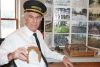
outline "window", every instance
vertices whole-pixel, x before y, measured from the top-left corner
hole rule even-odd
[[[0,32],[1,36],[0,37],[3,38],[4,38],[8,35],[14,31],[18,28],[18,23],[17,14],[16,9],[17,11],[16,4],[17,0],[1,0],[0,4],[1,3],[0,9],[1,11],[0,10],[1,17],[0,15],[1,20],[0,23],[1,27],[0,25],[1,29],[0,27],[1,31],[0,30],[1,34]],[[6,5],[5,6],[5,4],[6,4]]]

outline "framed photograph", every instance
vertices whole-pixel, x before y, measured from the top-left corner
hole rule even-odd
[[[69,6],[70,4],[70,0],[52,0],[54,1],[54,5],[58,5]]]
[[[89,20],[92,21],[100,21],[100,8],[90,8],[89,11]]]
[[[54,11],[54,20],[70,20],[70,8],[56,8],[55,6]]]
[[[83,21],[85,22],[81,21],[72,21],[72,25],[71,30],[72,33],[86,33],[87,29],[87,22]]]
[[[4,38],[13,32],[17,29],[18,25],[16,22],[16,20],[1,20],[1,38]]]
[[[81,21],[87,21],[87,9],[77,8],[72,8],[72,20]]]
[[[85,44],[86,46],[86,34],[72,34],[71,40],[72,44],[80,44],[78,45],[83,44],[84,45]]]
[[[54,45],[57,46],[64,46],[68,44],[69,44],[69,35],[67,34],[54,34]]]
[[[88,46],[96,48],[99,48],[100,50],[100,35],[88,35]]]
[[[44,21],[45,25],[44,23],[45,27],[44,25],[45,31],[46,32],[52,32],[53,26],[53,18],[52,20],[53,16],[52,13],[53,15],[52,7],[48,6],[50,7],[47,7],[47,12],[45,16],[43,17],[45,17]]]
[[[89,0],[89,8],[100,8],[100,0]]]
[[[68,21],[54,21],[54,32],[57,33],[69,33],[69,31],[70,25]]]
[[[88,25],[88,30],[89,34],[91,34],[100,35],[100,22],[89,22]]]
[[[47,21],[46,19],[45,24],[45,32],[52,32],[53,28],[53,24],[52,21]]]
[[[88,0],[72,0],[72,7],[73,7],[76,8],[74,7],[81,8],[87,8],[88,4]]]

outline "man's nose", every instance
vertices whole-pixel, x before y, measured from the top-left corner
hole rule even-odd
[[[34,18],[33,20],[36,24],[37,22],[37,18]]]

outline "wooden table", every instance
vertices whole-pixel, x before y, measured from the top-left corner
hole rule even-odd
[[[74,62],[73,65],[75,67],[100,67],[100,62]],[[50,62],[49,67],[65,67],[65,65],[63,63],[59,62],[60,63],[57,62],[55,63],[51,63]]]
[[[73,67],[100,67],[100,57],[70,57],[69,59],[71,60],[73,65],[75,66]],[[65,66],[62,62],[55,60],[51,59],[51,61],[49,58],[50,64],[49,62],[49,67],[65,67]],[[52,61],[53,61],[53,62],[52,63]]]

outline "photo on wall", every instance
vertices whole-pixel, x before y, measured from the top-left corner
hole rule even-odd
[[[64,46],[68,44],[69,44],[69,35],[67,34],[54,34],[54,45],[57,46]]]
[[[89,0],[89,8],[100,8],[100,0]]]
[[[70,5],[70,0],[52,0],[54,1],[54,5],[57,5],[68,6]]]
[[[69,33],[69,31],[70,25],[68,21],[54,21],[54,32],[57,33]]]
[[[100,35],[100,22],[89,22],[88,25],[88,33],[91,34]]]
[[[100,21],[100,8],[89,8],[89,20],[92,21]]]
[[[99,48],[100,50],[100,35],[88,35],[88,46],[96,48]]]
[[[44,23],[45,27],[44,25],[45,31],[46,32],[52,32],[53,26],[53,22],[52,17],[53,19],[52,12],[53,14],[52,9],[52,7],[50,6],[48,7],[47,8],[47,12],[44,17],[45,18],[44,21],[45,25]]]
[[[81,8],[72,8],[72,20],[81,21],[87,21],[87,9]]]
[[[83,44],[81,45],[86,45],[86,34],[72,34],[71,40],[72,44],[77,44],[78,45]]]
[[[86,21],[82,22],[84,21],[72,21],[71,26],[72,24],[71,31],[73,33],[86,33],[87,29],[87,22]]]
[[[72,0],[72,4],[71,2],[72,7],[77,8],[75,7],[80,8],[87,8],[88,4],[88,0]]]
[[[45,32],[52,32],[53,26],[53,25],[52,21],[47,21],[46,19],[45,24]]]
[[[54,15],[54,20],[70,20],[70,8],[55,8],[54,11],[55,12]]]

